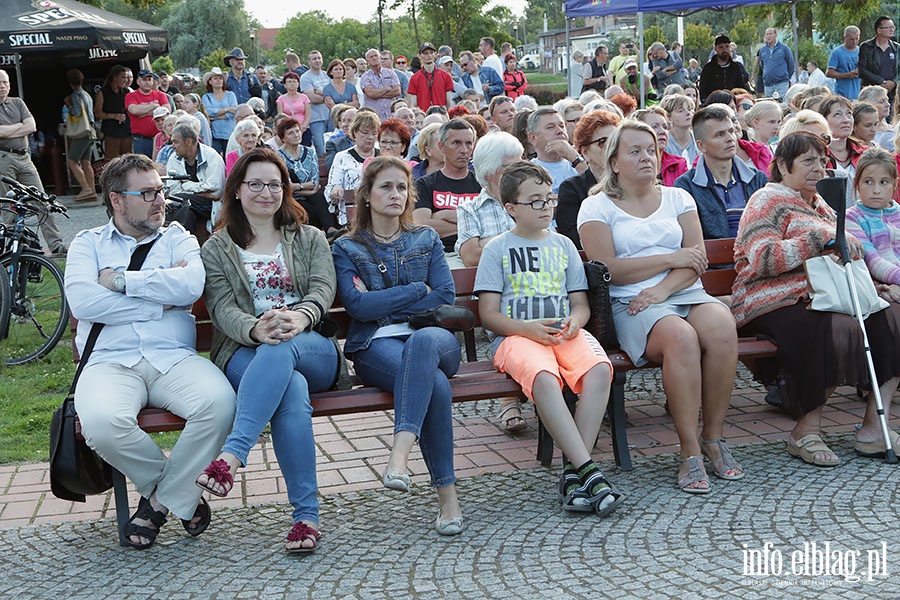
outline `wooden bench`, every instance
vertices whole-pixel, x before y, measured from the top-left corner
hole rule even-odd
[[[509,397],[524,397],[520,385],[506,375],[496,371],[490,360],[477,361],[475,333],[469,332],[464,335],[465,362],[461,363],[459,371],[450,381],[454,403]],[[357,379],[355,387],[348,390],[331,390],[310,395],[314,417],[394,410],[393,394],[376,388],[362,386]],[[183,430],[185,422],[182,418],[160,408],[146,408],[138,413],[138,426],[148,433]],[[632,469],[625,429],[624,403],[620,402],[617,406],[609,408],[610,423],[614,431],[614,451],[617,463],[624,469]],[[456,304],[470,308],[476,314],[476,327],[480,327],[476,301],[473,297],[476,268],[453,270],[453,275],[457,296]],[[196,345],[198,351],[205,352],[211,348],[213,327],[202,297],[192,308],[196,321]],[[130,516],[125,477],[114,468],[113,473],[115,501],[120,541],[124,546],[123,530]],[[537,457],[546,467],[552,463],[553,451],[553,439],[539,423]],[[350,320],[343,308],[336,304],[328,312],[338,325],[338,338],[345,340]],[[70,325],[75,330],[77,323],[73,317]],[[80,424],[76,424],[76,434],[81,435]]]
[[[479,361],[476,355],[475,332],[463,335],[466,361],[461,364],[459,372],[450,380],[454,403],[508,397],[523,397],[521,387],[509,377],[496,371],[489,360]],[[659,368],[654,363],[637,368],[623,351],[609,349],[608,354],[614,368],[614,376],[608,412],[615,461],[621,470],[632,470],[632,465],[627,440],[625,405],[625,385],[627,372],[641,368]],[[393,410],[393,394],[375,388],[362,386],[358,381],[351,390],[331,390],[310,395],[314,416],[327,416]],[[710,268],[702,277],[706,291],[715,296],[729,295],[735,276],[733,265],[733,239],[706,241],[706,247]],[[182,430],[185,420],[162,409],[148,408],[138,414],[138,425],[148,433]],[[452,270],[457,295],[456,304],[470,308],[476,316],[476,328],[481,326],[477,308],[477,299],[473,298],[476,268]],[[738,347],[740,361],[774,357],[777,349],[771,341],[740,337]],[[192,308],[197,322],[197,348],[201,353],[210,350],[213,329],[202,297]],[[113,469],[115,499],[120,539],[123,544],[122,530],[129,517],[126,482],[122,474]],[[538,419],[538,436],[537,457],[544,466],[552,464],[554,442]],[[337,304],[328,311],[338,325],[338,339],[345,339],[350,319],[342,307]],[[73,317],[71,326],[74,332],[76,323]],[[76,431],[80,436],[80,425]]]

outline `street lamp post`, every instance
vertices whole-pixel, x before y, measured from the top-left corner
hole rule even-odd
[[[519,27],[518,21],[513,22],[514,35],[516,43],[516,48],[518,52],[519,43],[518,32],[518,25]]]

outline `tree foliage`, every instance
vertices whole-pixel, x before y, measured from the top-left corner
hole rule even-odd
[[[711,47],[714,40],[711,27],[707,24],[691,23],[685,24],[684,39],[684,45],[690,57],[697,58],[701,64],[705,63],[706,55]]]
[[[218,48],[206,56],[198,59],[197,64],[201,72],[204,73],[212,70],[213,67],[218,67],[224,71],[225,70],[224,59],[228,52],[222,48]]]
[[[321,10],[295,14],[276,35],[276,47],[281,49],[292,48],[300,57],[302,62],[306,63],[306,55],[312,50],[319,50],[326,59],[338,57],[362,57],[367,49],[377,45],[378,36],[377,23],[373,28],[353,19],[334,20]]]
[[[667,38],[663,29],[663,28],[657,25],[652,25],[644,29],[644,45],[646,49],[652,44],[658,41],[668,46]]]
[[[218,48],[249,47],[248,17],[244,9],[243,0],[185,0],[174,9],[163,25],[169,31],[170,55],[177,66],[192,66],[198,63],[200,58],[209,54]]]
[[[738,47],[738,53],[748,56],[753,55],[753,47],[761,38],[759,31],[759,23],[746,18],[737,22],[728,34],[731,39]]]
[[[151,65],[152,70],[157,73],[161,72],[165,72],[171,74],[175,71],[173,62],[169,56],[160,56],[153,61]]]

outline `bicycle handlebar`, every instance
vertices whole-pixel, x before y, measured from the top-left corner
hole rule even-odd
[[[0,176],[0,181],[7,185],[20,195],[19,199],[0,198],[0,202],[4,202],[12,204],[26,204],[21,202],[21,196],[26,196],[37,201],[41,202],[42,206],[51,212],[62,214],[68,218],[66,207],[58,202],[56,196],[52,194],[48,194],[32,186],[27,186],[15,180],[5,176]],[[35,214],[39,212],[33,205],[30,209]]]

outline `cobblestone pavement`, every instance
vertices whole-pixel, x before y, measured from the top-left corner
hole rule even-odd
[[[0,530],[0,596],[38,598],[377,598],[622,598],[656,599],[715,598],[896,598],[900,593],[895,509],[900,470],[873,460],[851,459],[837,469],[821,470],[788,460],[779,444],[745,445],[736,452],[749,474],[740,482],[713,481],[714,492],[706,497],[682,494],[673,487],[675,460],[672,456],[638,458],[631,473],[607,473],[629,495],[624,505],[608,519],[562,513],[555,498],[556,471],[540,468],[470,477],[459,484],[468,530],[454,538],[443,539],[432,530],[437,505],[433,491],[419,485],[410,496],[381,489],[329,495],[322,502],[324,536],[319,552],[303,557],[284,555],[280,546],[291,519],[285,504],[215,510],[213,526],[196,540],[187,536],[175,522],[167,524],[155,548],[142,552],[115,546],[115,525],[110,519]],[[817,575],[811,562],[790,562],[794,552],[804,553],[804,542],[830,543],[832,575]],[[781,568],[781,575],[745,576],[745,551],[762,549],[770,542],[767,564]],[[848,435],[828,439],[843,457],[852,451]],[[887,574],[868,575],[876,565],[868,550],[886,561]]]
[[[215,521],[204,535],[191,539],[174,520],[165,527],[156,546],[143,553],[117,546],[111,494],[90,497],[85,504],[60,501],[49,494],[46,463],[0,466],[0,598],[179,598],[530,599],[607,598],[627,599],[758,598],[900,598],[900,545],[895,541],[900,467],[852,456],[852,432],[865,407],[847,388],[829,402],[822,421],[826,440],[845,462],[836,469],[817,469],[787,457],[782,444],[794,421],[763,402],[764,392],[741,367],[724,429],[748,475],[738,482],[713,481],[713,494],[692,497],[674,488],[678,443],[670,417],[666,415],[658,369],[631,372],[626,391],[629,441],[636,469],[623,473],[613,467],[608,432],[602,432],[594,454],[610,478],[629,495],[620,509],[607,520],[561,512],[556,497],[557,468],[543,468],[535,461],[536,433],[532,408],[524,410],[530,429],[516,438],[501,434],[493,423],[499,400],[455,405],[456,472],[468,530],[455,538],[441,538],[432,529],[438,506],[418,451],[412,457],[414,493],[405,495],[383,489],[379,479],[387,459],[393,424],[390,412],[315,419],[323,537],[319,552],[305,557],[284,555],[281,544],[291,522],[283,484],[270,444],[264,439],[254,450],[228,498],[211,500]],[[67,243],[78,229],[106,222],[102,207],[78,205],[63,224]],[[828,549],[828,574],[811,558]]]

